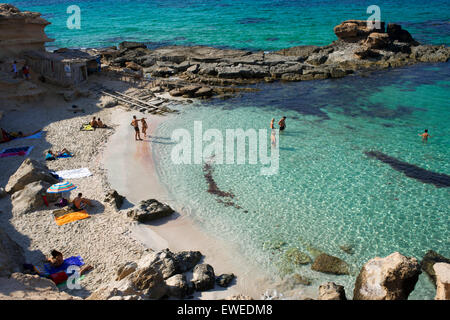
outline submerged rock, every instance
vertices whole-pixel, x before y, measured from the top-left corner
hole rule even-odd
[[[434,264],[433,268],[435,272],[436,278],[436,282],[437,288],[436,293],[435,300],[450,300],[450,264],[448,263],[444,263],[440,262],[435,264]]]
[[[377,257],[368,261],[362,268],[356,280],[353,299],[356,300],[406,300],[414,288],[420,274],[420,266],[417,259],[404,256],[396,252],[384,258]]]
[[[286,260],[292,263],[297,265],[301,265],[308,264],[312,262],[312,259],[306,254],[300,251],[299,249],[295,248],[290,248],[285,252],[285,256]]]
[[[336,285],[334,282],[329,282],[323,284],[319,286],[319,293],[318,300],[347,300],[345,293],[344,287],[340,285]]]
[[[214,269],[208,264],[199,264],[197,265],[196,265],[193,271],[193,276],[192,283],[194,284],[196,291],[206,291],[214,288],[215,284],[215,278]]]
[[[127,216],[139,222],[146,222],[151,221],[165,217],[170,216],[175,211],[167,205],[160,202],[154,199],[149,200],[141,201],[139,205],[128,212]]]
[[[311,267],[312,270],[317,271],[324,273],[327,273],[339,275],[349,275],[350,273],[348,264],[344,261],[339,258],[323,253],[315,259]]]

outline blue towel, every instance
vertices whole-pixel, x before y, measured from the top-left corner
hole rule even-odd
[[[84,265],[84,262],[81,256],[71,256],[73,257],[66,258],[61,266],[57,267],[54,267],[49,264],[45,264],[44,267],[46,272],[51,275],[52,274],[64,271],[66,272],[67,268],[72,265],[75,265],[80,267]]]
[[[13,140],[28,139],[37,139],[41,138],[43,133],[45,132],[41,131],[33,135],[26,137],[19,137]]]

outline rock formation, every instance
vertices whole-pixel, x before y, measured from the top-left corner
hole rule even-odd
[[[437,288],[435,300],[450,300],[450,264],[448,263],[436,263],[433,267],[436,277],[436,284]]]
[[[432,250],[429,250],[425,255],[422,260],[421,263],[422,270],[426,273],[435,286],[436,286],[436,276],[435,271],[433,267],[435,263],[443,262],[444,263],[450,264],[450,259],[447,258]]]
[[[25,11],[22,12],[11,4],[0,4],[0,59],[5,58],[11,58],[19,55],[23,52],[32,50],[45,51],[45,43],[55,41],[47,37],[44,30],[46,26],[50,24],[49,22],[42,18],[40,13]]]
[[[22,271],[23,267],[22,265],[25,261],[22,248],[7,235],[4,231],[0,229],[0,277],[8,277],[11,273],[18,272]]]
[[[368,25],[368,22],[364,20],[347,20],[338,25],[334,27],[334,31],[339,40],[347,42],[357,42],[366,39],[371,33],[375,33],[384,32],[385,24],[384,22],[379,22],[380,28],[376,28]]]
[[[320,285],[319,289],[319,293],[318,300],[347,300],[345,293],[344,287],[340,285],[336,285],[336,284],[332,282],[328,282],[321,285]]]
[[[75,297],[63,292],[61,292],[51,280],[35,275],[31,275],[19,273],[14,273],[9,277],[0,278],[0,300],[81,300],[81,298]]]
[[[166,217],[174,213],[174,210],[169,207],[168,205],[160,203],[160,202],[154,199],[146,200],[140,202],[138,206],[127,212],[128,217],[132,218],[132,219],[142,223],[147,222]]]
[[[214,288],[215,284],[215,276],[213,268],[208,264],[200,264],[196,265],[193,271],[193,277],[192,281],[197,291],[205,291]]]
[[[370,260],[363,266],[356,280],[353,299],[356,300],[406,300],[414,288],[420,273],[420,266],[417,259],[404,256],[396,252],[384,258],[377,257]]]
[[[58,183],[58,179],[51,175],[47,167],[39,162],[28,158],[21,165],[14,174],[10,177],[5,189],[5,191],[11,194],[16,192],[25,188],[25,186],[33,182],[42,181],[46,182],[51,184]]]

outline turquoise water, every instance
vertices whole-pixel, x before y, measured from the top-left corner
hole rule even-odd
[[[182,114],[161,125],[153,144],[154,152],[160,160],[159,175],[171,192],[169,203],[189,215],[208,231],[229,241],[238,243],[244,255],[266,269],[275,271],[279,274],[297,272],[313,280],[316,286],[327,279],[345,285],[347,293],[351,295],[356,274],[364,262],[376,256],[386,256],[395,251],[421,259],[427,250],[433,249],[449,257],[450,253],[449,209],[450,205],[450,148],[449,107],[450,63],[431,65],[423,65],[374,73],[367,77],[354,76],[343,79],[287,84],[274,83],[257,86],[261,91],[228,100],[183,108]],[[222,130],[224,137],[226,128],[258,129],[268,128],[271,117],[278,119],[287,115],[287,130],[280,135],[280,167],[278,175],[260,176],[260,165],[221,165],[212,163],[212,177],[221,191],[233,193],[234,197],[225,198],[209,193],[203,165],[174,165],[171,159],[172,146],[167,144],[174,129],[185,128],[193,134],[194,121],[202,120],[203,130],[214,128]],[[341,258],[351,265],[352,276],[330,276],[311,271],[309,266],[297,266],[284,262],[284,256],[289,249],[296,248],[312,257],[311,247]],[[390,156],[432,172],[448,175],[443,181],[448,187],[437,186],[412,178],[384,163],[366,156],[367,151],[380,151]],[[424,274],[411,298],[434,298],[435,290]],[[428,144],[423,144],[419,135],[427,127],[432,137]],[[353,255],[343,252],[339,245],[351,245],[354,249]],[[428,173],[419,172],[411,167],[412,173],[418,173],[418,178],[426,180]],[[227,206],[222,201],[231,201],[234,206]]]
[[[52,0],[12,1],[19,8],[41,12],[52,24],[45,29],[50,36],[57,39],[53,46],[60,47],[91,47],[115,45],[124,40],[132,40],[150,42],[154,45],[169,44],[198,44],[242,48],[272,50],[299,45],[325,45],[337,39],[332,31],[334,26],[348,19],[367,19],[370,15],[366,13],[367,7],[375,3],[380,7],[382,21],[402,23],[419,41],[432,44],[450,43],[450,2],[446,0],[432,0],[432,7],[429,1],[391,0],[343,0],[339,1],[329,0],[312,1],[308,0],[246,0],[242,1],[224,0],[187,0],[183,1],[165,0],[142,1],[84,0],[75,1]],[[81,30],[70,30],[65,26],[69,16],[66,12],[68,5],[77,4],[81,10]]]
[[[240,246],[242,254],[269,271],[280,275],[297,272],[313,280],[314,289],[325,280],[345,285],[347,294],[351,296],[356,274],[364,262],[375,256],[385,256],[395,251],[419,258],[430,249],[450,257],[449,209],[450,205],[450,189],[436,183],[435,177],[441,174],[441,183],[447,183],[450,172],[450,113],[449,109],[450,63],[421,65],[334,80],[256,85],[261,90],[224,101],[220,100],[183,107],[182,113],[160,126],[152,144],[155,158],[160,159],[158,173],[170,192],[169,204],[195,220],[208,232]],[[198,44],[240,48],[272,50],[298,45],[325,45],[336,39],[332,29],[335,25],[349,18],[367,18],[366,9],[374,1],[258,1],[254,0],[238,1],[76,1],[82,11],[82,30],[67,30],[66,25],[66,8],[72,1],[13,1],[19,8],[43,12],[45,18],[53,23],[46,30],[56,41],[52,47],[93,47],[113,45],[125,40],[145,41],[152,47],[170,44]],[[169,140],[174,129],[183,128],[192,131],[194,120],[201,120],[204,129],[268,128],[271,117],[279,118],[287,115],[287,129],[280,137],[280,168],[278,176],[263,176],[259,175],[260,166],[212,164],[210,172],[201,165],[174,165],[170,158],[173,143]],[[383,1],[376,2],[381,8],[381,17],[384,21],[401,23],[418,41],[434,44],[450,44],[450,2],[446,0],[426,1]],[[313,257],[314,248],[342,258],[351,266],[352,276],[330,276],[311,271],[309,266],[297,266],[286,262],[285,255],[292,247]],[[434,298],[435,289],[423,274],[411,298]],[[211,176],[219,190],[233,194],[233,198],[207,193]],[[390,157],[391,165],[370,157],[365,152],[382,152]],[[428,144],[423,144],[418,136],[427,127],[432,137]],[[348,254],[339,249],[341,245],[351,245],[355,254]]]

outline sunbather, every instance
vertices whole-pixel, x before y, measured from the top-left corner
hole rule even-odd
[[[103,123],[99,117],[97,121],[98,128],[106,128],[107,126],[108,125],[104,124]]]
[[[82,193],[78,193],[78,195],[72,202],[72,209],[79,211],[84,210],[87,206],[92,207],[93,207],[91,201],[82,197]]]
[[[49,262],[52,267],[56,268],[61,266],[64,262],[63,254],[60,252],[56,250],[52,250],[51,253],[51,255],[52,257],[46,259],[46,262]],[[90,265],[85,265],[80,268],[79,274],[82,275],[88,271],[93,269],[94,268]]]
[[[95,116],[94,118],[93,116],[93,118],[90,123],[90,124],[93,128],[97,128],[98,127],[98,123]]]
[[[63,157],[72,156],[72,153],[65,148],[64,147],[61,151],[54,153],[50,150],[48,150],[46,156],[45,155],[45,160],[49,161],[54,160],[59,157]]]

